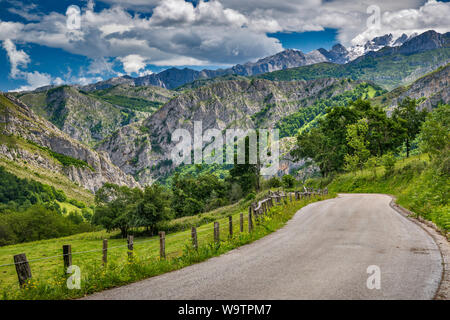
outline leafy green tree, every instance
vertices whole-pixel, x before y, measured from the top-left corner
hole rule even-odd
[[[450,172],[450,105],[446,104],[447,105],[441,105],[428,115],[426,120],[422,126],[420,136],[420,148],[423,152],[428,153],[433,161],[444,173],[449,174]]]
[[[210,209],[214,208],[213,204],[220,205],[226,201],[228,188],[227,184],[211,173],[203,173],[196,176],[189,174],[181,175],[177,172],[172,179],[172,207],[178,217],[197,214],[204,211],[206,208]]]
[[[297,144],[295,149],[291,151],[291,155],[297,160],[302,159],[311,159],[320,169],[322,175],[325,176],[332,172],[338,172],[344,169],[350,170],[353,164],[358,168],[368,157],[365,150],[363,160],[356,159],[354,151],[348,144],[347,137],[347,126],[356,124],[360,120],[365,118],[367,123],[366,148],[372,156],[379,156],[391,150],[395,150],[401,145],[404,132],[401,121],[389,118],[381,108],[372,106],[368,101],[359,100],[352,102],[349,106],[343,107],[336,107],[332,109],[328,109],[325,117],[321,118],[318,122],[317,127],[304,131],[297,136]]]
[[[136,210],[140,199],[142,199],[142,191],[137,188],[131,189],[125,186],[119,186],[111,183],[107,183],[96,192],[95,199],[96,206],[93,218],[92,219],[92,223],[103,226],[107,231],[111,231],[115,229],[119,229],[121,233],[122,237],[126,237],[130,228],[132,225],[132,217]]]
[[[282,182],[279,177],[274,176],[267,180],[267,184],[268,188],[278,188],[282,186]]]
[[[391,175],[394,171],[396,162],[397,160],[395,156],[392,152],[389,152],[382,156],[381,161],[382,164],[385,169],[385,176]]]
[[[348,145],[353,152],[352,156],[349,154],[345,156],[346,167],[354,169],[354,167],[362,169],[364,164],[370,156],[370,152],[368,149],[369,143],[366,138],[368,133],[368,123],[367,119],[359,119],[356,124],[351,124],[347,126],[347,137],[346,137]]]
[[[133,225],[137,227],[144,227],[153,234],[156,230],[156,223],[167,220],[172,216],[172,211],[170,207],[171,201],[171,196],[167,189],[159,184],[156,183],[145,188],[142,199],[138,202],[137,209],[133,216]]]
[[[410,152],[411,148],[411,143],[419,132],[422,124],[424,121],[427,113],[426,109],[421,111],[417,110],[417,104],[416,100],[408,97],[402,100],[398,106],[393,112],[393,119],[403,120],[405,129],[404,137],[404,141],[406,148],[407,157],[409,157]]]
[[[256,145],[258,164],[249,164],[250,154],[249,139],[247,136],[245,139],[245,164],[239,164],[237,160],[237,155],[235,152],[234,159],[234,163],[233,167],[229,172],[230,174],[229,181],[231,184],[236,183],[240,185],[242,191],[244,196],[253,191],[259,192],[260,188],[260,173],[261,165],[259,162],[259,134],[257,131],[257,147]]]

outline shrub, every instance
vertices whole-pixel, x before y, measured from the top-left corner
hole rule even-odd
[[[397,160],[393,153],[391,152],[387,153],[386,153],[381,159],[382,164],[385,169],[385,176],[387,176],[393,173],[395,168],[395,165]]]

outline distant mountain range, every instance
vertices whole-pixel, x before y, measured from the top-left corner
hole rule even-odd
[[[237,65],[227,69],[205,70],[199,71],[187,68],[182,69],[171,68],[158,73],[136,78],[126,76],[114,78],[82,87],[83,90],[90,91],[106,88],[125,83],[132,84],[138,86],[151,85],[171,89],[176,88],[199,79],[209,79],[226,75],[252,76],[274,71],[316,64],[323,62],[330,62],[334,64],[345,64],[359,58],[367,56],[383,56],[395,54],[411,54],[439,48],[445,48],[450,46],[450,33],[441,34],[431,30],[419,35],[414,34],[409,37],[405,34],[396,39],[390,34],[375,38],[362,45],[358,45],[346,48],[340,44],[336,44],[329,50],[321,48],[306,54],[294,49],[287,49],[274,55],[256,61]]]

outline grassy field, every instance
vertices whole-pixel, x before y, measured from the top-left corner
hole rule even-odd
[[[448,176],[436,172],[430,163],[427,155],[421,155],[402,159],[397,162],[394,171],[387,176],[383,167],[377,167],[375,171],[371,170],[366,170],[340,175],[334,178],[328,187],[330,191],[336,192],[367,193],[382,193],[394,195],[397,199],[397,203],[428,220],[434,222],[449,238],[450,224],[450,207],[448,202],[450,191],[450,182]]]
[[[265,220],[257,226],[252,233],[248,234],[247,203],[241,202],[235,205],[219,209],[205,215],[211,218],[215,216],[220,225],[220,244],[213,244],[213,222],[205,223],[197,228],[199,247],[198,251],[192,250],[190,229],[166,234],[166,260],[159,260],[159,237],[143,237],[135,238],[134,245],[134,260],[128,262],[126,240],[117,238],[117,233],[108,233],[102,231],[75,235],[63,238],[0,247],[0,265],[9,264],[13,262],[13,255],[20,253],[26,253],[32,272],[32,280],[25,289],[20,289],[17,283],[17,277],[14,265],[0,266],[0,299],[63,299],[79,297],[89,293],[132,282],[169,271],[178,269],[223,253],[236,247],[248,243],[280,228],[294,215],[296,211],[310,202],[321,199],[320,197],[310,200],[295,201],[275,207]],[[65,283],[67,275],[63,273],[62,245],[69,243],[72,247],[72,264],[80,267],[82,275],[82,286],[80,290],[68,290]],[[186,227],[197,221],[198,217],[187,217],[171,223],[180,229],[182,224]],[[108,239],[108,263],[106,268],[102,266],[102,239]],[[233,237],[229,239],[228,222],[229,214],[233,220]],[[240,212],[244,212],[244,233],[240,232],[239,220]]]

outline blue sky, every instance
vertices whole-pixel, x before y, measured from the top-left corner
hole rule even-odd
[[[41,85],[69,83],[88,83],[126,74],[136,76],[157,72],[173,66],[182,68],[186,66],[196,69],[225,67],[258,59],[278,52],[287,48],[293,48],[308,52],[321,47],[327,49],[339,42],[347,46],[390,32],[397,34],[433,29],[441,32],[450,30],[449,22],[450,4],[442,2],[417,0],[391,1],[384,0],[376,1],[382,13],[388,12],[381,18],[381,27],[374,32],[365,25],[369,16],[366,5],[347,0],[333,1],[309,0],[295,2],[289,1],[234,0],[196,1],[192,3],[181,0],[130,0],[38,1],[0,0],[0,90],[33,89]],[[66,10],[71,4],[80,7],[80,29],[68,30],[66,24]],[[406,12],[410,13],[407,24],[403,20]]]

